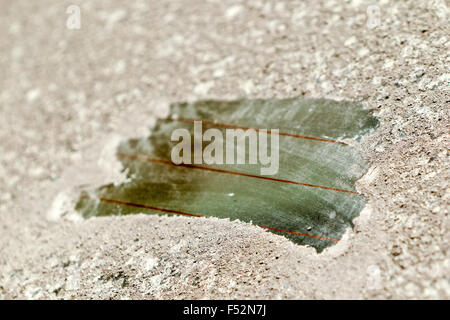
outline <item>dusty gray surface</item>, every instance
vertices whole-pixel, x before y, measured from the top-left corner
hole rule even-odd
[[[236,1],[83,1],[81,7],[81,30],[66,29],[66,7],[79,1],[3,1],[0,22],[0,216],[0,298],[177,298],[450,298],[449,221],[448,217],[449,191],[449,43],[448,10],[444,1],[379,1],[381,26],[368,28],[365,1]],[[70,212],[72,198],[83,184],[93,185],[120,179],[119,168],[111,156],[116,142],[125,137],[146,135],[146,128],[169,102],[209,98],[226,99],[241,97],[291,97],[300,95],[362,101],[367,108],[376,109],[383,125],[377,133],[362,142],[362,151],[374,164],[359,184],[359,190],[369,198],[369,205],[340,243],[318,256],[313,249],[294,245],[287,240],[247,224],[222,220],[148,216],[117,217],[82,220]]]

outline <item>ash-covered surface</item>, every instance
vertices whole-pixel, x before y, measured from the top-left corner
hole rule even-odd
[[[129,1],[46,1],[1,1],[0,114],[0,298],[296,298],[449,298],[449,173],[448,169],[449,125],[449,15],[445,1],[379,1],[380,25],[369,23],[367,11],[370,1],[288,1],[269,4],[265,1]],[[72,210],[73,200],[84,185],[100,185],[109,181],[123,181],[120,165],[113,157],[118,141],[147,134],[147,124],[163,114],[169,103],[183,100],[292,97],[299,95],[361,101],[367,108],[374,109],[382,124],[375,134],[362,140],[361,151],[373,165],[357,186],[370,203],[340,243],[318,255],[313,249],[294,245],[286,239],[248,224],[223,220],[148,216],[94,218],[83,222]],[[81,29],[67,30],[67,6],[79,3],[81,10]]]

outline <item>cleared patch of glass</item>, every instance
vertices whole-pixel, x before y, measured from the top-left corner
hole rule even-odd
[[[87,190],[82,193],[76,207],[85,217],[111,215],[123,215],[137,213],[190,215],[237,219],[255,224],[284,236],[299,244],[313,246],[319,252],[338,241],[347,228],[353,226],[352,221],[364,207],[365,199],[356,192],[354,184],[368,169],[368,165],[354,148],[345,143],[345,139],[358,139],[376,129],[378,121],[370,112],[357,103],[317,99],[294,98],[284,99],[221,101],[205,101],[173,104],[168,118],[157,121],[150,137],[125,141],[118,147],[117,154],[130,181],[117,186],[106,185],[96,190]],[[233,136],[233,145],[230,140],[232,130],[245,136],[241,140]],[[226,157],[233,151],[233,161]]]

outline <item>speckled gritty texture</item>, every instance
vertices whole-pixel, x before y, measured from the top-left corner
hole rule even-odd
[[[60,299],[209,298],[389,298],[450,298],[449,209],[449,13],[446,1],[378,1],[381,25],[369,29],[366,9],[376,1],[338,1],[322,0],[300,1],[110,1],[2,0],[0,14],[0,277],[0,298]],[[373,165],[357,187],[368,199],[368,205],[338,244],[317,255],[312,248],[297,246],[285,239],[248,224],[223,220],[141,215],[83,220],[71,211],[73,201],[82,185],[99,185],[112,180],[121,182],[120,166],[112,155],[118,140],[148,134],[146,126],[165,113],[170,102],[211,98],[217,99],[291,97],[299,96],[357,100],[377,113],[382,125],[375,134],[361,141],[360,149]],[[66,7],[71,4],[81,5],[81,30],[66,29]]]

